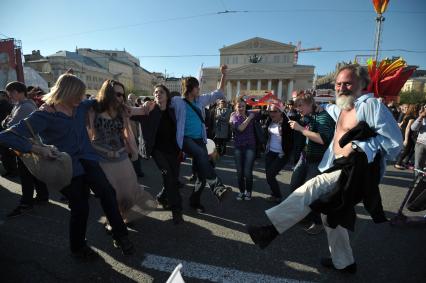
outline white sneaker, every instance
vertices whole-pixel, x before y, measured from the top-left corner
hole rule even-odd
[[[244,193],[238,193],[237,197],[236,198],[237,201],[240,201],[244,200],[244,196],[245,197]]]
[[[253,194],[250,192],[245,192],[245,200],[251,200],[251,196]]]

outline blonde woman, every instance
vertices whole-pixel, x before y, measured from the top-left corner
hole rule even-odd
[[[96,254],[86,243],[86,231],[89,209],[88,197],[89,195],[89,186],[99,199],[108,220],[111,224],[114,246],[121,247],[123,254],[132,254],[133,246],[127,236],[128,232],[119,212],[114,190],[98,163],[100,157],[91,146],[86,128],[86,118],[88,110],[95,104],[96,100],[85,100],[85,84],[77,77],[68,73],[60,76],[50,93],[46,94],[43,99],[46,104],[43,110],[33,112],[27,119],[35,133],[39,135],[43,143],[56,146],[59,151],[68,153],[72,157],[73,177],[70,185],[60,191],[68,198],[71,216],[69,225],[70,247],[73,256],[83,260],[91,260],[97,258]],[[32,152],[46,158],[55,158],[55,152],[52,148],[33,145],[29,139],[32,135],[24,122],[20,122],[12,127],[13,132],[9,131],[0,132],[0,142],[20,152]]]
[[[101,157],[100,165],[104,172],[108,180],[116,191],[118,206],[125,223],[129,223],[136,216],[141,214],[132,214],[133,218],[129,214],[135,204],[144,211],[149,211],[154,205],[154,200],[138,183],[136,174],[128,155],[133,161],[138,159],[138,151],[133,133],[130,124],[129,118],[126,112],[125,103],[126,98],[124,85],[117,81],[111,80],[107,80],[103,84],[96,98],[97,103],[89,113],[89,126],[88,124],[89,137],[93,147]],[[106,223],[106,229],[111,231],[111,226]]]

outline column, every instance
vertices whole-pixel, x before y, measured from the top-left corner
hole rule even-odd
[[[237,94],[236,95],[238,96],[240,92],[240,86],[241,88],[240,80],[238,80],[237,83]]]
[[[261,80],[258,80],[257,83],[257,90],[261,90]]]
[[[228,101],[230,101],[232,98],[232,86],[230,81],[228,79],[227,84],[227,94],[226,96]]]
[[[272,81],[270,80],[268,80],[268,88],[267,86],[268,90],[272,90]]]
[[[280,79],[278,83],[278,90],[277,97],[282,100],[282,89],[283,83],[281,79]]]
[[[251,88],[251,82],[249,79],[247,82],[247,90],[250,90]]]
[[[288,100],[292,100],[293,99],[292,96],[293,89],[294,85],[294,81],[293,80],[289,80],[288,85],[287,94],[287,98]]]

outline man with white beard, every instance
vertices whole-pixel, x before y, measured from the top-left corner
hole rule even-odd
[[[378,190],[378,185],[384,173],[386,159],[395,159],[401,149],[402,141],[402,136],[396,122],[385,105],[374,98],[372,94],[363,94],[362,92],[369,84],[368,71],[358,65],[343,65],[337,72],[335,77],[336,105],[328,105],[325,109],[336,122],[336,128],[333,140],[324,155],[318,168],[321,172],[325,172],[310,180],[296,190],[286,199],[278,205],[265,211],[272,225],[260,226],[247,225],[248,232],[254,243],[261,248],[265,248],[279,235],[297,223],[310,213],[314,204],[319,201],[334,193],[339,186],[347,186],[347,184],[339,184],[339,178],[348,172],[338,167],[342,160],[349,160],[356,156],[365,160],[365,168],[351,168],[362,172],[368,170],[370,165],[377,164],[377,174],[372,179],[365,182],[366,186],[355,185],[350,188],[356,192],[348,195],[355,195],[361,191],[366,194],[377,188],[377,194],[373,196],[379,205],[367,207],[365,199],[362,200],[366,208],[376,223],[386,221],[381,204],[380,194]],[[341,226],[346,221],[336,222],[331,213],[322,216],[326,230],[331,258],[325,258],[321,260],[321,264],[326,267],[349,273],[355,273],[357,267],[352,252],[347,229]],[[363,125],[371,132],[370,136],[357,140],[352,133]],[[353,222],[346,227],[353,230],[353,226],[356,216],[353,206],[361,200],[357,199],[353,201],[347,200],[346,204],[353,214]],[[341,148],[341,138],[347,139],[348,135],[354,138]],[[363,182],[354,178],[349,182]],[[372,214],[381,211],[378,217]],[[330,224],[333,219],[334,225]]]

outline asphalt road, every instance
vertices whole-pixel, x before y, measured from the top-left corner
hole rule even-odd
[[[303,226],[297,225],[279,237],[265,250],[258,249],[250,240],[244,228],[245,223],[261,224],[267,222],[263,211],[273,205],[264,200],[270,191],[265,179],[263,160],[257,159],[255,166],[253,200],[240,202],[235,200],[237,183],[232,156],[227,155],[218,162],[216,170],[226,183],[232,186],[235,194],[220,205],[207,188],[201,198],[208,211],[204,214],[197,214],[188,208],[188,198],[193,186],[188,180],[190,166],[186,162],[182,167],[182,175],[187,185],[181,190],[184,201],[184,224],[176,226],[171,222],[171,213],[158,209],[137,222],[134,229],[130,230],[130,238],[137,248],[133,256],[124,256],[112,246],[111,238],[105,232],[99,221],[102,215],[99,203],[93,196],[90,200],[91,207],[87,235],[88,243],[99,253],[100,259],[92,263],[79,262],[70,257],[68,246],[68,224],[69,212],[66,204],[59,201],[60,194],[52,191],[49,205],[37,206],[28,214],[7,220],[5,215],[17,205],[20,197],[20,187],[16,180],[0,179],[0,282],[165,282],[174,266],[179,262],[184,263],[183,276],[186,282],[293,282],[297,281],[328,282],[426,282],[426,227],[392,227],[387,223],[378,225],[373,223],[361,205],[357,209],[358,218],[355,230],[350,236],[358,268],[357,275],[346,275],[320,267],[319,259],[328,255],[328,247],[325,233],[312,237],[303,231]],[[389,166],[381,188],[384,207],[388,217],[394,217],[411,181],[411,173],[407,171],[397,171]],[[154,195],[160,190],[161,184],[160,174],[152,161],[143,161],[144,178],[139,179]],[[283,170],[279,177],[282,193],[287,194],[291,172]],[[423,217],[424,213],[409,213]]]

